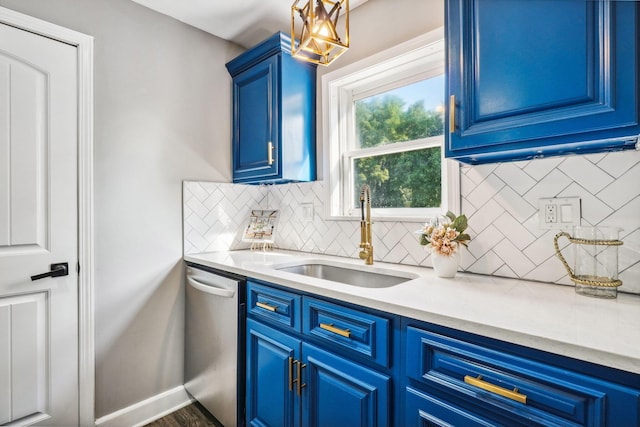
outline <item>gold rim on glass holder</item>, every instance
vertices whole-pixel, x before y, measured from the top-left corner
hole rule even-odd
[[[575,276],[573,271],[561,253],[558,243],[558,239],[561,237],[566,237],[571,243],[587,245],[610,246],[619,246],[623,244],[623,242],[619,240],[594,240],[574,238],[569,234],[565,232],[559,232],[554,238],[554,246],[557,257],[559,258],[569,274],[571,281],[581,285],[599,287],[618,287],[622,285],[622,281],[617,279],[611,279],[606,277],[596,276],[584,276],[590,279]]]

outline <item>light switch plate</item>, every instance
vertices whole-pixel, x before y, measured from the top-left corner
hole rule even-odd
[[[314,207],[313,203],[303,203],[301,204],[302,214],[302,220],[305,221],[313,221],[314,217]]]
[[[541,198],[538,203],[539,211],[539,228],[544,229],[550,229],[569,230],[574,226],[579,226],[581,223],[581,199],[578,197],[569,197],[567,198]]]

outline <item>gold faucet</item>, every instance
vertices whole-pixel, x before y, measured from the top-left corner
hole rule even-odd
[[[370,187],[366,184],[362,186],[360,195],[361,215],[360,230],[361,228],[361,241],[359,247],[363,249],[359,253],[359,257],[364,260],[366,265],[373,265],[373,250],[371,224],[371,198]],[[365,209],[365,204],[366,206],[366,212]]]

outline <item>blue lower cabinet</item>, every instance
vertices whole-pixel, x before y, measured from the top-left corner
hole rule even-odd
[[[247,426],[293,427],[301,425],[319,427],[389,427],[391,412],[389,406],[392,382],[391,377],[323,350],[254,320],[248,319],[247,324],[247,395],[246,404]]]
[[[247,426],[274,427],[384,427],[393,425],[395,415],[393,404],[400,390],[394,387],[393,379],[399,372],[398,358],[392,354],[391,330],[395,329],[399,334],[399,319],[375,311],[333,301],[328,301],[298,292],[251,279],[248,283],[247,299],[246,386],[246,422]]]
[[[613,378],[620,375],[619,371],[609,370],[605,372],[593,365],[590,369],[599,370],[599,375],[591,374],[586,363],[578,372],[577,362],[566,358],[552,357],[553,361],[540,360],[541,353],[533,357],[523,352],[533,352],[523,348],[514,354],[502,343],[477,336],[474,343],[458,336],[454,330],[451,336],[409,325],[404,329],[405,343],[405,421],[406,425],[496,425],[521,426],[638,426],[640,421],[640,376],[629,373],[619,384]]]
[[[320,297],[250,279],[248,294],[246,360],[246,425],[258,427],[382,427],[394,425],[401,427],[421,426],[598,427],[640,427],[640,375],[621,371],[481,336]]]
[[[306,385],[303,394],[303,425],[318,427],[376,427],[390,426],[390,410],[389,406],[392,382],[391,377],[320,349],[314,346],[303,343],[303,357],[306,373],[305,377]]]
[[[295,427],[300,425],[300,402],[293,387],[290,386],[292,362],[300,359],[301,341],[288,335],[250,319],[247,321],[246,374],[247,378],[246,413],[246,421],[249,426]]]

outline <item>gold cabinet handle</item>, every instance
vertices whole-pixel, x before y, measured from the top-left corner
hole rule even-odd
[[[330,332],[334,333],[347,338],[350,338],[350,330],[348,329],[343,329],[335,327],[333,324],[321,323],[320,323],[319,327]]]
[[[293,369],[294,361],[293,357],[289,357],[288,360],[288,366],[289,382],[288,380],[289,387],[289,391],[293,391],[293,384],[295,381],[293,377]]]
[[[477,378],[466,375],[464,378],[464,382],[482,389],[499,395],[521,403],[526,404],[527,402],[527,396],[523,394],[519,393],[517,388],[510,390],[487,382],[483,380],[481,374]]]
[[[268,165],[272,165],[274,162],[273,154],[274,146],[272,142],[268,142]]]
[[[266,303],[258,302],[256,302],[256,306],[261,308],[272,312],[276,312],[278,306],[273,306]]]
[[[450,133],[454,133],[455,131],[455,109],[456,111],[455,95],[451,95],[450,97],[449,112],[449,129]]]
[[[306,367],[308,365],[301,363],[303,362],[297,360],[293,362],[297,364],[297,376],[296,380],[293,381],[298,383],[297,384],[297,392],[298,396],[302,396],[302,388],[306,387],[306,385],[302,380],[302,369]]]

